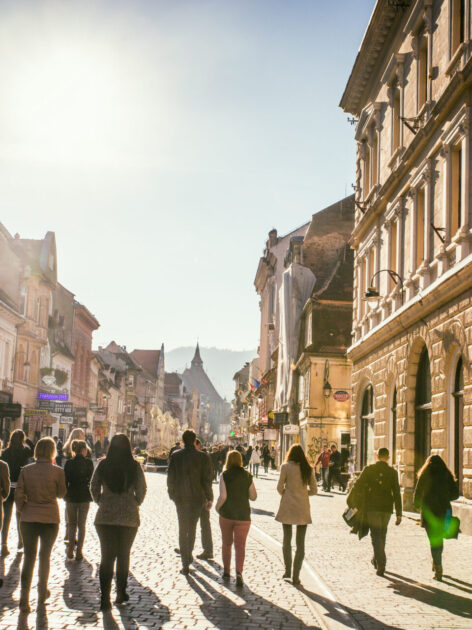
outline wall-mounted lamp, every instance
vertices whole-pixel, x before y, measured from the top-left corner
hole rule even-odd
[[[375,277],[381,273],[385,272],[389,274],[395,285],[400,284],[400,289],[401,301],[402,307],[404,302],[403,287],[403,280],[400,275],[396,272],[392,270],[388,269],[381,269],[374,274],[371,279],[370,285],[362,300],[371,303],[375,303],[379,301],[381,297],[379,293],[379,290],[375,287],[374,282]]]

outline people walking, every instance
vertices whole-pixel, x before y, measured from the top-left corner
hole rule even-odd
[[[67,492],[65,497],[67,514],[68,540],[67,557],[73,560],[76,537],[77,534],[77,547],[75,551],[75,558],[78,562],[83,559],[83,546],[85,537],[87,516],[92,498],[90,491],[90,483],[94,469],[92,460],[87,457],[87,443],[83,440],[73,440],[71,447],[73,458],[66,461],[64,468]]]
[[[426,461],[424,465],[418,473],[418,479],[414,495],[414,506],[421,510],[421,522],[426,531],[429,540],[433,562],[433,570],[435,579],[442,581],[443,569],[442,564],[443,542],[445,537],[455,537],[458,532],[458,524],[455,531],[450,531],[453,524],[451,501],[457,499],[459,495],[457,482],[454,476],[440,456],[432,455]]]
[[[252,452],[250,460],[250,471],[257,479],[258,475],[259,468],[261,461],[261,459],[259,451],[259,446],[256,446]]]
[[[2,453],[0,459],[4,461],[8,465],[10,478],[10,492],[6,500],[3,505],[3,515],[1,556],[6,556],[9,554],[8,543],[8,537],[11,520],[13,512],[15,491],[20,473],[21,469],[27,465],[33,454],[29,447],[25,445],[25,435],[21,428],[12,432],[7,447]],[[17,509],[16,514],[18,537],[18,550],[23,549],[23,544],[19,521],[19,513]]]
[[[180,441],[176,441],[174,445],[171,448],[169,452],[169,460],[170,458],[174,452],[181,449],[181,445]]]
[[[328,485],[330,490],[334,483],[336,481],[340,490],[344,493],[346,488],[341,476],[341,462],[342,460],[340,452],[337,449],[336,445],[333,444],[331,447],[330,459],[329,464],[329,481]]]
[[[257,494],[251,474],[244,469],[242,455],[236,450],[228,452],[224,471],[220,479],[220,492],[216,507],[220,517],[220,525],[222,536],[222,543],[223,577],[229,580],[233,540],[235,549],[236,575],[236,586],[243,586],[243,579],[242,574],[244,565],[246,541],[251,523],[249,500],[256,500]]]
[[[378,576],[383,576],[385,571],[386,563],[385,545],[388,525],[394,508],[396,513],[396,525],[401,524],[402,514],[402,505],[397,471],[388,464],[389,452],[388,448],[380,448],[377,454],[377,462],[365,468],[348,496],[347,502],[349,507],[362,507],[362,512],[365,516],[366,524],[370,530],[373,549],[372,563]]]
[[[268,446],[264,445],[262,449],[262,459],[264,467],[264,470],[265,474],[269,474],[268,473],[270,458],[270,450]]]
[[[325,445],[322,452],[316,461],[315,466],[319,464],[321,465],[321,475],[322,485],[323,491],[330,492],[330,471],[329,462],[330,464],[331,451],[329,447]]]
[[[208,560],[213,559],[213,544],[210,520],[210,508],[208,507],[209,503],[205,502],[201,510],[200,515],[201,541],[203,552],[197,555],[197,558],[203,560]],[[198,438],[196,441],[196,449],[203,452],[210,461],[210,464],[213,466],[211,459],[210,454],[203,451],[201,442]]]
[[[65,443],[63,447],[63,454],[66,460],[71,459],[74,455],[72,448],[72,441],[77,440],[86,441],[85,433],[83,429],[77,427],[72,430]],[[86,442],[87,450],[87,457],[91,459],[92,455],[92,452],[88,444]]]
[[[115,562],[116,560],[116,604],[120,605],[128,601],[127,584],[131,548],[140,524],[139,508],[145,497],[147,488],[143,471],[140,465],[133,457],[129,438],[124,434],[115,434],[111,440],[106,457],[100,461],[94,472],[91,482],[91,492],[93,500],[99,505],[95,520],[95,525],[100,542],[101,558],[99,573],[101,599],[100,610],[105,611],[111,608],[110,594]]]
[[[169,463],[167,482],[169,498],[176,503],[179,528],[179,548],[181,556],[182,566],[181,573],[188,576],[190,564],[193,560],[193,551],[195,540],[197,523],[203,508],[211,509],[213,498],[212,484],[213,474],[211,462],[207,454],[201,452],[196,449],[196,435],[192,430],[188,430],[183,433],[184,448],[173,453]]]
[[[0,460],[0,528],[2,528],[3,523],[4,511],[3,507],[6,500],[9,496],[10,492],[10,480],[9,469],[8,464]],[[2,447],[2,443],[0,439],[0,451]]]
[[[270,456],[271,468],[272,470],[276,470],[276,459],[277,453],[275,447],[272,447],[270,450]]]
[[[275,519],[283,524],[283,553],[285,568],[284,579],[292,579],[292,584],[300,584],[300,573],[305,553],[305,541],[307,526],[312,522],[310,509],[309,496],[317,495],[317,484],[313,469],[309,464],[303,449],[300,444],[293,444],[288,453],[285,462],[281,467],[277,489],[281,497],[280,506]],[[293,562],[293,574],[292,571],[292,550],[291,546],[293,525],[296,525],[296,550]]]
[[[29,599],[32,577],[37,554],[38,538],[40,543],[39,558],[38,595],[38,603],[43,605],[50,595],[47,587],[50,567],[50,555],[58,533],[60,517],[57,499],[64,497],[66,492],[64,470],[53,463],[56,456],[56,446],[54,440],[49,437],[44,437],[37,442],[34,453],[35,463],[23,467],[20,472],[15,492],[15,501],[17,509],[20,514],[20,525],[24,546],[24,555],[21,579],[20,610],[25,613],[30,613]]]

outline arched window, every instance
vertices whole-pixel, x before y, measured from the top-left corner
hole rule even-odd
[[[454,418],[454,435],[453,439],[454,467],[454,471],[459,483],[459,490],[462,494],[463,470],[463,436],[464,430],[463,407],[463,392],[464,388],[463,365],[462,357],[460,357],[457,363],[454,380],[453,402]]]
[[[363,468],[367,465],[374,463],[374,421],[373,398],[373,389],[370,384],[365,390],[362,401],[361,422],[360,429],[361,447],[360,460],[361,468]]]
[[[426,459],[430,454],[431,448],[431,378],[429,357],[426,346],[421,353],[417,371],[415,401],[415,473],[419,470],[424,463]]]
[[[397,436],[397,390],[394,386],[391,400],[390,413],[390,425],[391,429],[390,440],[391,460],[392,466],[396,466],[397,454],[396,456]]]

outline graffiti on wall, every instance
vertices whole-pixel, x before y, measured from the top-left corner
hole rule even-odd
[[[332,447],[330,446],[335,445],[338,449],[338,444],[336,440],[329,439],[325,437],[312,437],[311,441],[307,447],[307,455],[310,460],[314,464],[319,455],[322,451],[325,446]]]

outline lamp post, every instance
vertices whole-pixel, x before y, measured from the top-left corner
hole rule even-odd
[[[374,284],[374,280],[379,274],[384,272],[389,274],[389,275],[395,284],[396,285],[400,284],[401,303],[403,307],[404,300],[403,287],[403,280],[400,275],[396,272],[390,269],[381,269],[374,274],[371,279],[369,287],[363,298],[364,301],[369,302],[377,302],[381,297],[378,290]]]

